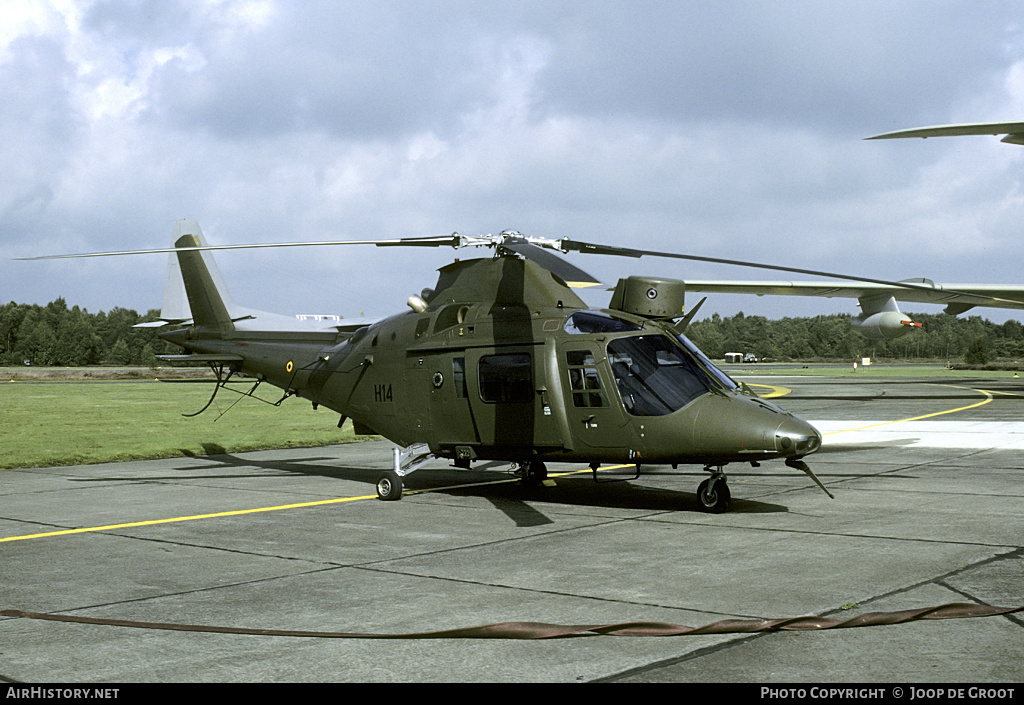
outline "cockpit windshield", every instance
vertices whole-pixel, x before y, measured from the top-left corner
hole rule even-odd
[[[664,336],[652,334],[615,339],[607,344],[608,357],[622,402],[630,414],[640,416],[661,416],[674,412],[709,391],[707,379],[695,360]]]
[[[739,389],[739,385],[723,371],[715,366],[707,356],[694,344],[684,335],[680,334],[678,337],[679,342],[696,357],[704,369],[728,389],[733,390]]]

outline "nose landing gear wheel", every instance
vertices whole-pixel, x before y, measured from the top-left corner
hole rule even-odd
[[[725,481],[720,479],[711,479],[709,478],[700,483],[697,492],[697,496],[703,510],[712,513],[721,513],[725,511],[729,508],[731,497],[731,493]]]
[[[392,470],[384,472],[379,478],[376,486],[377,494],[379,499],[388,501],[401,499],[403,484],[400,476]]]

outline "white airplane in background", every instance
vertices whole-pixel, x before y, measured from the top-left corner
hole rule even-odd
[[[882,284],[862,283],[838,286],[828,282],[794,281],[686,281],[686,289],[693,292],[774,295],[857,298],[862,313],[851,320],[851,325],[863,336],[873,339],[895,339],[920,326],[898,308],[897,301],[945,305],[944,313],[958,315],[977,306],[1007,309],[1024,309],[1024,285],[963,283],[937,284],[927,279],[910,279],[904,281],[914,284],[915,288],[900,288]],[[870,140],[903,138],[978,135],[1007,135],[1000,141],[1024,146],[1024,122],[999,122],[943,125],[901,130],[866,138]]]

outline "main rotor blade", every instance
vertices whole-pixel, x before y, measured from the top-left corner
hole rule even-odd
[[[190,247],[177,247],[89,253],[50,255],[14,258],[21,261],[69,258],[104,257],[111,256],[170,253],[189,251],[201,251],[299,247],[351,245],[400,246],[447,246],[458,247],[461,237],[454,234],[449,236],[434,236],[379,240],[315,241],[305,242],[261,243],[230,245],[206,245]]]
[[[469,238],[454,233],[448,236],[432,236],[377,240],[322,241],[242,244],[238,245],[199,245],[192,247],[177,247],[89,253],[50,255],[16,258],[21,261],[72,258],[78,258],[199,251],[352,245],[456,247],[470,245],[501,246],[536,262],[574,286],[589,286],[601,283],[582,270],[520,237],[493,238],[489,236]],[[849,275],[823,271],[721,258],[604,245],[566,239],[553,241],[563,252],[574,251],[585,253],[624,256],[637,258],[649,256],[697,261],[787,272],[881,285],[898,288],[933,292],[938,291],[983,301],[1006,303],[1019,303],[1002,298],[935,287],[926,285]]]
[[[1012,138],[1020,139],[1024,134],[1024,122],[997,122],[995,123],[974,123],[939,125],[906,129],[886,133],[865,138],[867,140],[893,139],[900,138],[923,138],[945,136],[999,135],[1004,134]],[[1003,139],[1004,142],[1012,140]],[[1015,141],[1011,143],[1020,144]]]
[[[576,288],[582,288],[601,284],[601,282],[588,273],[563,259],[529,242],[525,238],[513,237],[505,237],[500,246],[524,257],[534,262],[559,277],[571,287]]]
[[[895,287],[933,292],[937,291],[989,301],[1009,303],[1008,299],[958,291],[920,284],[894,281],[785,266],[713,257],[610,246],[563,239],[561,243],[562,250],[586,253],[627,256],[637,258],[649,256],[697,261],[787,272]]]

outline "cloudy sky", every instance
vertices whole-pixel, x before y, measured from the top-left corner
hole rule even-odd
[[[193,216],[216,244],[493,233],[512,228],[533,235],[744,259],[890,279],[925,276],[940,282],[1024,282],[1024,149],[985,136],[863,142],[871,134],[923,125],[1024,119],[1024,11],[1018,1],[816,0],[451,1],[175,0],[131,1],[0,0],[0,300],[43,304],[58,297],[94,312],[120,306],[143,311],[160,306],[167,255],[35,262],[13,261],[13,257],[168,246],[174,219]],[[435,269],[468,251],[348,247],[218,253],[217,260],[236,301],[249,307],[287,313],[386,314],[403,310],[408,295],[436,282]],[[667,260],[574,256],[572,261],[608,283],[637,272],[684,279],[790,278],[757,271]],[[855,302],[717,295],[702,310],[780,316],[856,311]],[[998,321],[1021,314],[988,310],[983,315]],[[597,291],[587,299],[604,306],[608,296]]]

